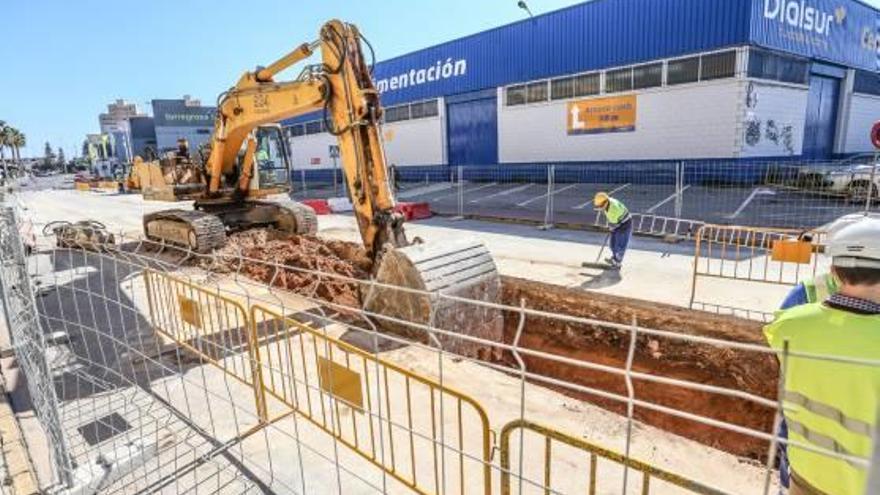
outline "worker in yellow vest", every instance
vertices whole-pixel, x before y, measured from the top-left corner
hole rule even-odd
[[[869,458],[880,397],[880,367],[844,360],[880,360],[880,220],[866,218],[834,232],[826,250],[832,258],[832,272],[839,282],[839,291],[823,301],[802,305],[782,312],[764,331],[770,345],[780,352],[788,342],[788,352],[834,357],[838,360],[825,360],[791,354],[785,359],[783,403],[785,420],[788,426],[788,460],[791,470],[791,494],[863,494],[868,471],[856,460]]]
[[[631,216],[628,209],[620,200],[611,197],[608,193],[602,192],[597,192],[594,197],[593,202],[596,209],[603,212],[605,216],[611,231],[609,242],[612,256],[605,260],[612,268],[618,270],[621,268],[623,259],[632,235],[633,228]]]

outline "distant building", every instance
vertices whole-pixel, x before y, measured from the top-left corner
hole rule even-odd
[[[202,106],[200,100],[192,99],[189,95],[185,95],[183,99],[152,99],[153,118],[157,151],[161,153],[176,149],[178,139],[183,138],[187,139],[191,150],[196,150],[198,146],[210,139],[213,130],[216,108]]]
[[[129,119],[129,133],[132,151],[132,156],[139,156],[146,159],[149,147],[154,153],[158,153],[158,148],[154,120],[152,117],[141,116],[139,117],[133,117]]]
[[[111,155],[116,157],[121,161],[129,161],[133,155],[131,148],[130,138],[129,119],[137,117],[143,117],[144,115],[140,113],[135,103],[130,103],[123,99],[118,99],[113,103],[109,104],[107,107],[108,112],[99,114],[100,133],[110,136]]]

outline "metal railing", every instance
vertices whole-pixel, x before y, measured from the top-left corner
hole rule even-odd
[[[705,160],[566,164],[503,164],[488,166],[432,166],[398,167],[400,177],[398,199],[402,201],[428,202],[435,213],[457,217],[514,220],[533,223],[546,228],[552,226],[602,226],[603,220],[592,211],[591,198],[598,191],[607,191],[627,204],[637,221],[635,231],[645,234],[690,237],[703,223],[788,228],[818,228],[845,214],[863,211],[880,211],[880,166],[877,159],[858,164],[849,160],[818,162]],[[295,198],[324,197],[340,194],[327,170],[300,170],[295,172]]]

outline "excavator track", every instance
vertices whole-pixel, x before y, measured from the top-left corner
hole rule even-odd
[[[278,208],[279,226],[284,230],[288,230],[291,234],[306,235],[313,235],[317,233],[318,227],[318,222],[316,213],[311,207],[285,198],[273,199],[268,200],[253,202],[257,204],[276,206]],[[287,222],[282,218],[286,216],[288,217]]]
[[[157,241],[162,241],[176,245],[187,247],[199,253],[207,253],[226,244],[226,229],[220,218],[214,215],[200,211],[194,210],[172,209],[151,213],[144,216],[144,230],[148,238]]]

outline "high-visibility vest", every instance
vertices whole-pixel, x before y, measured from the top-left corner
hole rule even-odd
[[[870,366],[793,356],[779,358],[785,363],[784,415],[788,426],[789,441],[856,457],[867,458],[871,453],[871,437],[880,400],[880,366]],[[880,315],[860,315],[814,303],[792,308],[780,313],[775,321],[763,329],[772,348],[781,350],[787,340],[790,352],[873,360],[880,360]],[[852,461],[834,458],[791,444],[787,447],[791,470],[815,488],[830,495],[843,494],[863,494],[868,471]]]
[[[609,206],[605,211],[606,218],[610,224],[618,225],[624,222],[630,218],[629,212],[626,206],[620,201],[614,198],[609,198]]]
[[[836,294],[839,290],[839,284],[835,276],[829,272],[818,276],[813,279],[809,279],[802,282],[806,292],[808,303],[823,302],[827,300],[832,295]]]

